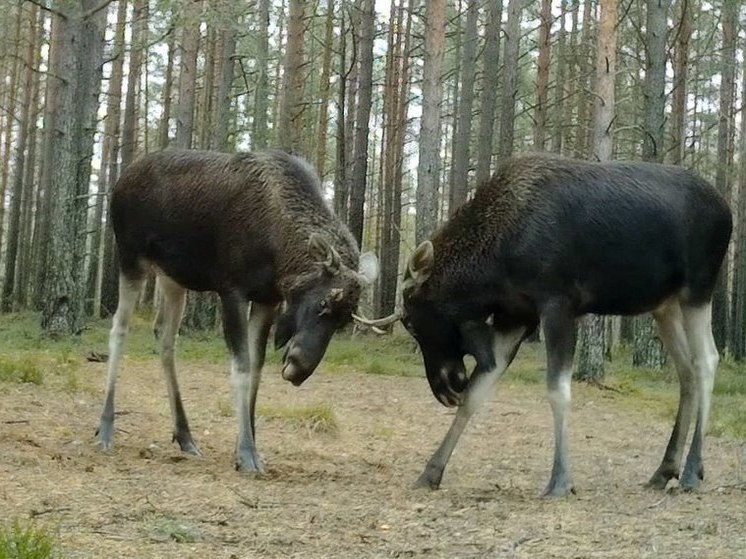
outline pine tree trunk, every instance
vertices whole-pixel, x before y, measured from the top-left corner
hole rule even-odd
[[[48,248],[48,262],[53,263],[45,287],[45,303],[42,313],[42,326],[49,335],[63,336],[80,332],[84,322],[86,216],[93,144],[101,79],[106,11],[101,9],[94,15],[83,17],[86,12],[93,9],[99,3],[92,0],[59,2],[65,17],[62,32],[58,92],[58,110],[51,177],[54,194],[51,198],[50,242]]]
[[[595,148],[594,158],[600,161],[611,160],[613,152],[613,135],[612,124],[614,119],[615,107],[616,50],[617,40],[616,28],[618,13],[617,0],[601,0],[600,7],[601,13],[597,41],[596,84],[591,145]],[[604,376],[606,321],[605,317],[596,315],[588,315],[580,323],[580,329],[578,338],[579,348],[577,377],[584,380],[600,381]]]
[[[686,137],[686,126],[687,106],[686,102],[688,86],[687,88],[689,57],[689,42],[692,34],[691,23],[690,6],[688,0],[680,0],[679,4],[681,8],[680,19],[674,58],[674,83],[671,116],[671,163],[678,165],[683,162]]]
[[[29,123],[34,92],[33,88],[37,45],[36,43],[37,35],[36,31],[37,7],[32,4],[24,15],[27,21],[27,46],[23,63],[25,75],[21,98],[19,129],[15,144],[15,151],[13,167],[13,181],[10,202],[10,212],[8,228],[8,238],[5,257],[5,270],[0,311],[7,312],[18,310],[18,302],[13,296],[18,289],[17,283],[17,258],[21,241],[20,233],[22,201],[25,173],[27,141],[29,136]]]
[[[665,117],[665,76],[666,54],[666,22],[669,0],[647,0],[647,24],[646,28],[647,60],[644,87],[644,118],[643,122],[644,134],[642,155],[644,160],[659,162],[663,160],[664,150],[663,144]],[[635,318],[633,364],[649,368],[660,368],[665,361],[662,345],[656,334],[652,318],[648,316]]]
[[[33,268],[32,255],[33,215],[38,194],[37,167],[37,145],[38,119],[41,112],[41,106],[39,95],[41,84],[41,73],[37,71],[41,66],[43,61],[43,46],[46,36],[45,24],[47,16],[45,10],[39,10],[36,27],[37,35],[37,46],[33,68],[37,70],[34,74],[31,93],[32,104],[31,113],[28,123],[28,151],[26,159],[26,175],[24,181],[23,206],[21,216],[21,241],[19,249],[17,291],[13,294],[20,308],[25,310],[29,305],[29,293],[31,289],[31,280]]]
[[[289,5],[288,33],[286,46],[277,138],[279,145],[286,150],[297,153],[302,151],[302,128],[304,107],[303,100],[304,76],[303,72],[304,60],[304,7],[305,3],[301,0],[290,0]]]
[[[52,184],[51,176],[54,156],[56,121],[59,106],[58,99],[60,61],[62,36],[61,31],[62,25],[60,17],[54,16],[51,19],[51,34],[48,59],[49,72],[46,79],[45,90],[41,166],[33,231],[32,250],[32,259],[35,265],[34,274],[36,288],[34,292],[34,308],[40,310],[43,306],[48,272],[47,260],[50,235]]]
[[[220,31],[222,51],[220,55],[220,79],[216,95],[215,111],[211,142],[211,148],[223,151],[227,150],[229,145],[229,125],[231,118],[231,92],[234,76],[234,58],[236,47],[237,34],[235,29],[225,29]]]
[[[523,0],[508,0],[508,14],[505,43],[501,98],[499,147],[498,152],[500,157],[509,157],[513,152],[515,117],[515,107],[518,85],[518,62],[520,43],[520,23],[523,5]]]
[[[441,141],[441,106],[443,94],[441,76],[445,46],[445,33],[446,21],[444,0],[432,0],[427,3],[425,18],[425,43],[422,90],[422,110],[419,143],[419,160],[417,172],[417,190],[416,194],[417,208],[415,230],[416,243],[419,243],[429,238],[435,229],[437,223],[438,193],[438,186],[440,174],[440,160],[439,156]]]
[[[2,246],[5,227],[5,201],[10,169],[10,162],[12,150],[13,129],[14,119],[16,112],[16,107],[17,91],[21,69],[19,60],[14,58],[11,64],[11,73],[9,87],[8,103],[6,107],[3,107],[7,114],[3,133],[4,143],[3,149],[4,161],[0,162],[0,207],[0,247]],[[16,47],[16,51],[20,49],[21,24],[23,17],[23,13],[22,4],[18,3],[13,43]]]
[[[726,199],[730,199],[731,184],[732,156],[733,114],[737,29],[740,2],[736,0],[724,0],[722,22],[723,42],[721,54],[721,67],[720,98],[717,143],[717,168],[715,186]],[[727,259],[719,275],[712,302],[712,319],[713,333],[718,349],[724,351],[728,337],[727,264]]]
[[[498,69],[500,64],[500,32],[503,4],[502,0],[488,0],[488,19],[485,28],[485,43],[483,61],[483,80],[481,104],[476,176],[477,186],[490,178],[494,139],[495,113],[499,83]]]
[[[360,34],[358,43],[360,62],[358,77],[358,98],[355,122],[355,130],[353,142],[353,154],[348,222],[350,230],[357,241],[359,247],[363,247],[363,233],[364,205],[368,176],[368,149],[369,123],[372,105],[373,73],[373,54],[375,23],[375,13],[373,0],[361,0],[358,4],[360,12]]]
[[[735,360],[741,362],[746,359],[746,140],[746,118],[742,117],[740,123],[740,135],[741,139],[739,156],[740,168],[739,192],[737,201],[738,205],[736,214],[738,218],[735,224],[734,233],[734,263],[733,292],[731,308],[732,327],[731,331],[730,352]],[[741,93],[741,114],[746,116],[746,57],[744,57],[742,74]]]
[[[347,43],[346,39],[348,31],[345,25],[345,6],[342,0],[340,7],[340,34],[338,60],[338,83],[335,154],[334,195],[333,205],[335,212],[343,222],[347,221],[349,195],[347,187],[347,142],[346,125],[348,116],[346,109],[348,101],[347,96],[347,86],[352,65],[348,69],[347,54]]]
[[[323,54],[322,69],[320,81],[320,103],[318,121],[318,139],[316,155],[316,168],[320,178],[323,182],[325,176],[327,148],[328,126],[328,108],[331,97],[331,85],[330,81],[332,60],[333,45],[334,17],[334,0],[327,0],[327,10],[325,22],[324,50]]]
[[[541,151],[545,149],[547,122],[549,75],[550,47],[550,31],[552,23],[551,0],[541,0],[541,9],[539,35],[539,53],[537,63],[537,98],[535,110],[534,148]]]
[[[94,217],[93,236],[91,247],[92,257],[89,272],[87,299],[92,300],[91,309],[92,316],[97,318],[102,316],[102,299],[104,295],[104,283],[106,277],[109,283],[108,298],[110,309],[116,304],[117,274],[117,263],[114,259],[114,238],[108,218],[105,225],[103,220],[108,203],[110,191],[117,179],[122,88],[124,71],[125,29],[128,0],[120,0],[118,4],[116,25],[112,52],[111,75],[108,83],[106,113],[103,137],[101,167],[99,174],[98,192]],[[106,262],[113,268],[107,270]]]
[[[409,55],[411,35],[411,16],[414,0],[410,0],[405,24],[403,6],[396,7],[396,3],[392,0],[391,6],[390,21],[397,23],[390,30],[389,49],[384,100],[384,138],[386,142],[383,158],[383,222],[381,234],[381,267],[379,295],[376,315],[387,315],[393,313],[396,305],[397,284],[401,237],[401,213],[404,149],[404,142],[407,123],[406,119],[409,102],[410,80],[410,64]]]
[[[564,112],[565,105],[566,87],[567,62],[568,54],[566,48],[566,10],[562,9],[560,16],[560,22],[557,39],[557,45],[555,51],[555,57],[557,61],[556,80],[552,115],[553,129],[551,141],[551,150],[558,154],[562,152],[565,127],[567,116]]]
[[[467,9],[462,58],[460,62],[460,78],[461,90],[457,116],[457,123],[453,141],[453,164],[452,185],[450,193],[449,210],[452,213],[466,201],[469,189],[468,174],[470,166],[469,153],[469,148],[471,141],[473,102],[474,98],[474,88],[478,37],[477,32],[478,8],[479,0],[467,0]]]
[[[169,34],[167,42],[167,59],[162,100],[162,110],[161,119],[159,125],[159,139],[158,144],[160,149],[166,149],[170,143],[169,128],[171,116],[173,81],[173,74],[175,54],[175,42],[176,30],[172,28]]]
[[[258,15],[259,25],[257,43],[257,55],[256,59],[257,75],[255,90],[252,129],[252,148],[257,149],[264,149],[268,144],[268,128],[267,119],[269,92],[269,82],[268,78],[269,72],[269,14],[270,0],[258,0]]]
[[[174,146],[184,149],[188,149],[192,147],[194,131],[194,121],[197,73],[197,62],[200,38],[200,28],[202,1],[188,1],[184,25],[181,35],[181,62],[180,66],[178,100],[176,111],[176,134]]]

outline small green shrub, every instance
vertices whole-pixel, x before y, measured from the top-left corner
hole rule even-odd
[[[0,357],[0,381],[21,383],[42,384],[44,375],[41,369],[36,361],[29,357],[23,359],[8,357]]]
[[[54,538],[44,529],[31,524],[27,524],[15,519],[8,525],[0,527],[0,559],[45,559],[59,557]]]

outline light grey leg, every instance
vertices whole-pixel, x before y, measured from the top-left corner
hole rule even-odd
[[[469,382],[462,405],[458,409],[456,415],[443,441],[428,462],[423,472],[413,486],[420,487],[438,489],[441,482],[444,470],[461,435],[471,417],[491,393],[495,384],[511,363],[524,336],[526,329],[522,327],[507,333],[495,333],[493,348],[495,359],[495,367],[487,371],[475,372]]]
[[[697,392],[697,388],[690,350],[683,324],[683,316],[679,300],[673,300],[652,314],[658,324],[659,334],[665,348],[674,361],[680,384],[680,395],[677,415],[670,438],[660,465],[647,484],[651,488],[664,490],[670,479],[679,477],[683,452],[696,404],[694,399]]]
[[[569,457],[569,438],[568,419],[571,397],[571,387],[572,367],[575,345],[575,318],[566,302],[558,302],[548,305],[543,314],[543,319],[547,357],[547,380],[548,396],[553,415],[555,447],[552,471],[549,482],[542,496],[563,496],[574,492]]]
[[[186,302],[186,290],[169,278],[162,276],[160,280],[162,299],[159,306],[160,328],[161,356],[162,367],[166,381],[173,424],[173,440],[177,442],[183,452],[194,455],[201,455],[200,451],[192,437],[181,397],[176,374],[175,363],[175,345]]]
[[[248,322],[247,317],[248,303],[242,295],[234,292],[221,294],[223,313],[223,324],[225,339],[231,354],[231,377],[236,399],[238,422],[238,434],[236,448],[236,469],[243,472],[262,472],[263,466],[254,440],[254,409],[261,371],[261,367],[252,367],[250,350]],[[263,337],[266,344],[265,330],[268,334],[268,327],[264,322],[270,319],[262,312],[268,309],[257,305],[251,338],[253,349],[260,345]],[[257,364],[263,361],[263,351],[257,354]]]
[[[697,414],[693,438],[681,478],[680,485],[683,489],[692,490],[697,489],[704,477],[704,470],[702,456],[703,445],[708,422],[715,374],[719,361],[719,355],[712,332],[711,317],[711,303],[697,307],[682,305],[683,323],[691,353],[697,391]]]
[[[109,355],[105,401],[97,431],[97,444],[104,450],[110,450],[113,444],[116,381],[118,369],[122,354],[124,342],[140,291],[144,282],[144,278],[129,279],[120,273],[119,280],[119,296],[117,309],[114,316],[109,338]]]
[[[266,353],[266,348],[270,330],[276,315],[276,305],[265,305],[252,302],[249,315],[248,330],[248,350],[250,359],[249,368],[248,391],[248,413],[250,421],[252,436],[255,441],[255,420],[257,395]]]

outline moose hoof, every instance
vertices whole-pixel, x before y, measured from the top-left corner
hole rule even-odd
[[[678,478],[677,473],[666,470],[658,469],[653,475],[650,479],[645,485],[645,487],[656,490],[665,490],[671,478]]]
[[[576,495],[576,490],[570,481],[563,483],[550,483],[546,488],[542,494],[542,497],[547,498],[552,498],[565,497],[571,494]]]
[[[111,450],[113,446],[113,425],[101,425],[96,431],[96,444],[102,451],[107,452]]]
[[[244,453],[237,456],[235,466],[236,470],[244,474],[254,474],[258,475],[264,473],[264,468],[260,458],[256,454]]]
[[[442,474],[435,474],[426,469],[418,478],[412,485],[412,489],[418,489],[439,490],[441,481]]]

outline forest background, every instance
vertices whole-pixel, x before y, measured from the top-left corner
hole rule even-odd
[[[2,312],[39,311],[43,328],[55,337],[79,334],[88,318],[111,315],[117,300],[116,252],[106,213],[108,193],[125,167],[140,155],[170,146],[230,151],[280,147],[308,158],[320,175],[329,201],[364,248],[377,252],[382,273],[363,309],[367,314],[386,315],[397,306],[397,284],[408,255],[487,179],[501,157],[540,150],[591,160],[646,160],[688,166],[712,182],[731,204],[736,224],[728,258],[714,301],[714,328],[719,347],[738,362],[746,357],[746,147],[746,10],[739,0],[504,0],[277,1],[263,0],[0,0],[0,308]],[[586,317],[579,326],[579,375],[598,377],[619,344],[629,343],[634,364],[657,368],[666,360],[649,319]],[[214,329],[219,320],[213,295],[191,295],[184,330]],[[142,297],[152,304],[155,291],[152,281]]]

